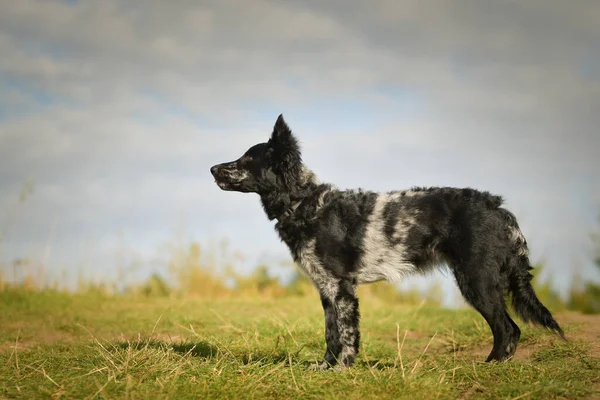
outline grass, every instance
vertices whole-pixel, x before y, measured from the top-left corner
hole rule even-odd
[[[482,318],[472,310],[453,310],[427,306],[419,307],[393,304],[369,296],[361,302],[362,336],[361,354],[354,368],[341,372],[311,372],[306,367],[319,359],[325,349],[321,306],[316,296],[272,298],[241,297],[215,300],[171,297],[107,296],[96,293],[72,294],[51,291],[27,292],[22,289],[8,289],[0,294],[0,398],[120,398],[129,399],[178,398],[258,398],[339,398],[352,399],[381,398],[540,398],[583,398],[598,394],[600,363],[597,341],[600,318],[567,313],[558,316],[571,340],[565,343],[545,331],[524,326],[522,339],[515,361],[499,364],[481,363],[491,348],[491,333]]]

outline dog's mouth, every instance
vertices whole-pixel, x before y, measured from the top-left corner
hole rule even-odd
[[[234,184],[234,183],[230,181],[223,177],[215,176],[214,178],[214,182],[223,190],[233,190],[235,185]]]
[[[222,179],[215,177],[214,181],[220,188],[224,189],[228,187],[229,187],[229,183],[225,181]]]

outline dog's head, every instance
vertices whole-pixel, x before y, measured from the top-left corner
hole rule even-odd
[[[298,185],[302,169],[301,152],[297,141],[281,114],[275,124],[271,137],[268,142],[255,145],[250,148],[238,160],[215,165],[210,170],[218,186],[223,190],[264,194],[273,192],[286,193],[293,193]]]

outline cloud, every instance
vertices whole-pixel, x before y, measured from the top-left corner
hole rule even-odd
[[[535,258],[545,257],[552,273],[563,278],[571,265],[589,262],[589,232],[595,228],[600,188],[597,178],[600,116],[600,26],[595,21],[600,5],[592,0],[568,4],[559,0],[485,3],[474,1],[426,2],[390,1],[271,2],[234,0],[205,2],[116,1],[0,1],[0,86],[0,206],[10,210],[24,181],[32,178],[37,190],[17,218],[0,214],[0,228],[13,221],[4,243],[4,261],[44,247],[52,226],[53,262],[65,262],[84,241],[98,243],[98,259],[107,262],[118,231],[124,233],[147,261],[157,256],[151,249],[168,238],[181,217],[194,238],[226,236],[254,260],[264,253],[288,255],[264,217],[256,196],[219,192],[208,174],[209,165],[238,157],[248,146],[267,139],[273,120],[281,111],[300,137],[306,162],[323,178],[344,187],[367,187],[381,191],[414,185],[472,186],[501,193],[523,222]]]

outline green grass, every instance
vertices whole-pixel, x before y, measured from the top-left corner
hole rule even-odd
[[[563,324],[570,341],[565,343],[545,331],[524,326],[522,339],[515,361],[499,364],[482,363],[491,348],[491,333],[482,318],[472,310],[455,310],[387,304],[372,297],[361,300],[362,346],[356,366],[343,372],[311,372],[306,367],[319,359],[325,349],[321,306],[317,297],[268,299],[246,298],[220,300],[103,296],[91,294],[69,294],[47,291],[29,293],[22,290],[10,289],[0,293],[0,398],[138,398],[142,399],[163,398],[257,398],[333,398],[356,399],[380,398],[445,399],[470,398],[584,398],[598,393],[600,362],[597,345],[582,333],[598,327],[600,320]]]

